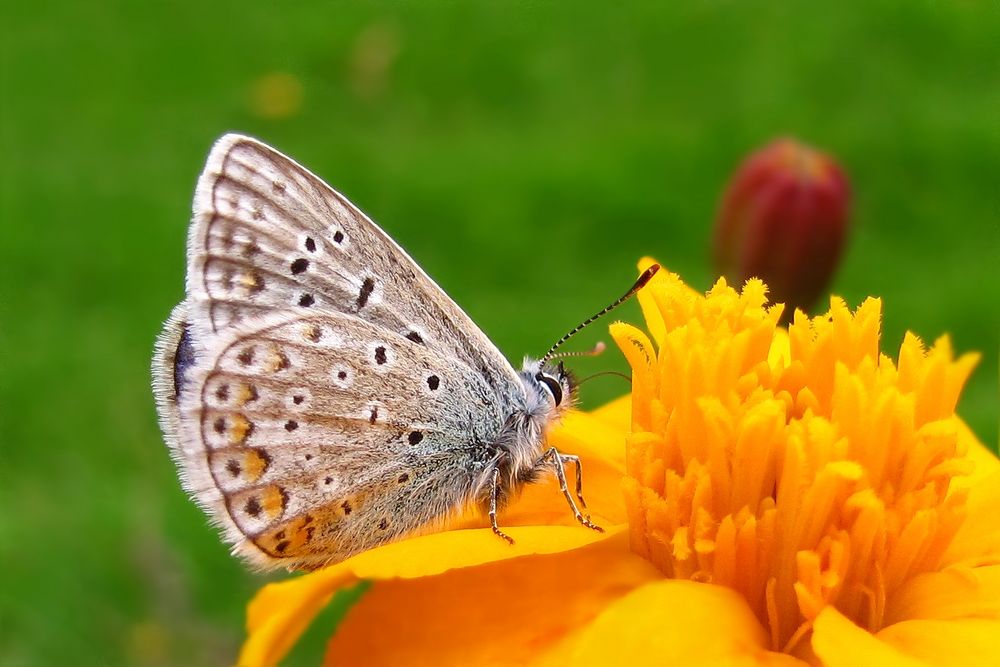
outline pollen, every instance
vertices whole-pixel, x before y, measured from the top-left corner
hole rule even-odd
[[[870,298],[852,313],[841,299],[832,298],[829,312],[812,319],[797,311],[787,330],[778,326],[782,306],[767,306],[765,285],[751,279],[739,293],[721,279],[707,295],[696,294],[676,277],[662,271],[639,296],[651,335],[625,324],[612,325],[612,334],[633,370],[633,427],[627,441],[627,472],[624,484],[632,550],[654,563],[667,576],[725,585],[741,593],[769,633],[772,650],[792,651],[810,636],[812,621],[825,606],[833,605],[855,623],[875,633],[887,623],[886,610],[908,581],[937,567],[964,517],[966,493],[952,482],[972,469],[959,444],[955,406],[962,386],[976,362],[975,354],[955,358],[945,337],[928,349],[914,335],[905,336],[896,362],[879,352],[881,302]]]

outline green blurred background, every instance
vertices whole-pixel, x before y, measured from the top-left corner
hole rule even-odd
[[[242,636],[243,606],[263,579],[244,572],[181,491],[156,427],[147,371],[153,340],[171,306],[182,297],[185,235],[194,183],[213,140],[229,129],[256,135],[295,157],[347,194],[404,245],[512,359],[541,350],[628,285],[638,256],[651,253],[700,290],[712,284],[707,243],[721,188],[743,156],[778,135],[791,134],[835,154],[852,179],[855,197],[854,233],[833,289],[854,305],[869,293],[884,297],[884,348],[893,354],[908,327],[928,340],[949,331],[958,349],[984,353],[959,409],[984,441],[996,445],[1000,314],[1000,7],[994,2],[858,2],[819,9],[808,3],[697,2],[679,6],[594,2],[358,2],[185,2],[53,2],[3,3],[2,168],[2,398],[0,665],[221,665],[230,663]],[[333,617],[329,614],[289,664],[315,664]],[[585,387],[587,406],[626,391],[625,382],[607,377]],[[623,365],[611,354],[578,365],[584,373]],[[580,348],[603,336],[596,326]],[[634,303],[621,316],[638,320]]]

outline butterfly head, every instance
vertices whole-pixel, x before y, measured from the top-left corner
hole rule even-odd
[[[565,367],[562,361],[555,363],[545,363],[530,358],[525,360],[521,373],[521,377],[532,398],[536,399],[538,407],[550,413],[558,413],[574,404],[576,395],[577,383],[576,379]]]
[[[647,284],[660,268],[658,264],[652,264],[639,277],[630,289],[619,298],[571,330],[556,342],[540,360],[526,359],[520,374],[529,394],[529,411],[534,407],[550,415],[552,409],[557,414],[574,403],[576,390],[579,383],[565,368],[562,361],[555,363],[554,358],[569,356],[595,356],[603,352],[604,346],[601,342],[590,352],[556,352],[560,346],[584,328],[613,310],[627,300]]]

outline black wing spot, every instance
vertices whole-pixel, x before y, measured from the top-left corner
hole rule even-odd
[[[338,230],[333,236],[334,243],[335,242],[339,244],[342,243],[342,242],[344,238],[344,234],[340,231]]]
[[[378,407],[373,407],[370,412],[369,421],[370,424],[375,424],[377,420],[378,416]]]
[[[434,391],[438,389],[440,384],[440,378],[436,375],[432,375],[427,378],[427,384],[430,390]]]
[[[380,522],[378,526],[379,530],[385,530],[388,528],[389,524],[388,520],[384,517]]]
[[[342,370],[337,373],[338,380],[345,380],[347,377],[347,372]]]
[[[247,347],[242,350],[237,356],[237,360],[242,366],[247,366],[253,363],[254,359],[255,351],[253,347]]]
[[[412,431],[408,436],[408,441],[411,445],[415,445],[422,441],[424,437],[422,433],[418,431]]]
[[[262,506],[256,496],[252,496],[247,501],[244,507],[245,514],[257,518],[262,510]]]
[[[299,405],[303,403],[305,397],[302,395],[294,395],[292,400],[294,404]]]
[[[223,417],[219,417],[214,421],[213,428],[216,433],[221,435],[225,433],[226,429],[226,419]]]
[[[360,309],[366,305],[371,295],[374,290],[375,284],[373,279],[367,276],[364,280],[357,298],[357,308]]]
[[[407,482],[409,480],[409,476],[408,473],[404,473],[400,474],[397,480],[400,484]]]
[[[295,431],[298,427],[297,421],[293,420],[287,420],[284,426],[285,430],[289,432]]]
[[[290,541],[286,540],[276,543],[275,550],[279,553],[284,553],[290,545]]]
[[[416,343],[421,344],[423,343],[423,340],[419,333],[415,331],[410,331],[406,336],[406,338]]]
[[[218,401],[223,402],[227,401],[229,397],[229,384],[220,384],[217,388],[215,392],[215,396]]]
[[[290,266],[290,270],[292,274],[300,274],[307,270],[309,266],[309,260],[302,258],[297,258],[291,262]]]
[[[315,302],[314,297],[310,294],[306,293],[301,296],[297,304],[301,307],[308,307],[312,306]]]
[[[350,515],[353,510],[353,508],[350,502],[345,500],[341,505],[341,507],[345,515]]]
[[[226,470],[230,473],[233,478],[239,477],[242,471],[241,467],[238,461],[234,459],[229,459],[226,464]]]
[[[331,484],[333,482],[333,478],[331,476],[327,476],[324,480],[324,484],[327,485]]]
[[[383,365],[387,362],[386,349],[384,346],[379,346],[375,348],[375,353],[374,357],[377,364],[379,365]]]
[[[304,245],[307,251],[311,252],[315,252],[316,248],[316,244],[313,238],[307,237],[305,240]]]

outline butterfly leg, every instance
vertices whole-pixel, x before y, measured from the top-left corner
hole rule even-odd
[[[513,546],[514,540],[500,529],[497,522],[497,507],[500,488],[500,472],[497,467],[492,473],[489,512],[489,517],[493,533]]]
[[[563,463],[571,462],[575,465],[576,479],[576,484],[575,489],[576,497],[579,502],[579,506],[587,520],[591,519],[586,502],[582,493],[582,465],[578,456],[574,455],[560,454],[559,455]]]
[[[571,508],[577,521],[583,525],[599,532],[604,532],[604,529],[592,522],[589,516],[585,516],[578,507],[569,488],[565,472],[564,461],[573,461],[577,467],[577,495],[582,500],[582,481],[580,463],[578,457],[570,455],[562,455],[555,447],[548,449],[536,463],[536,467],[552,467],[555,471],[563,494]]]

